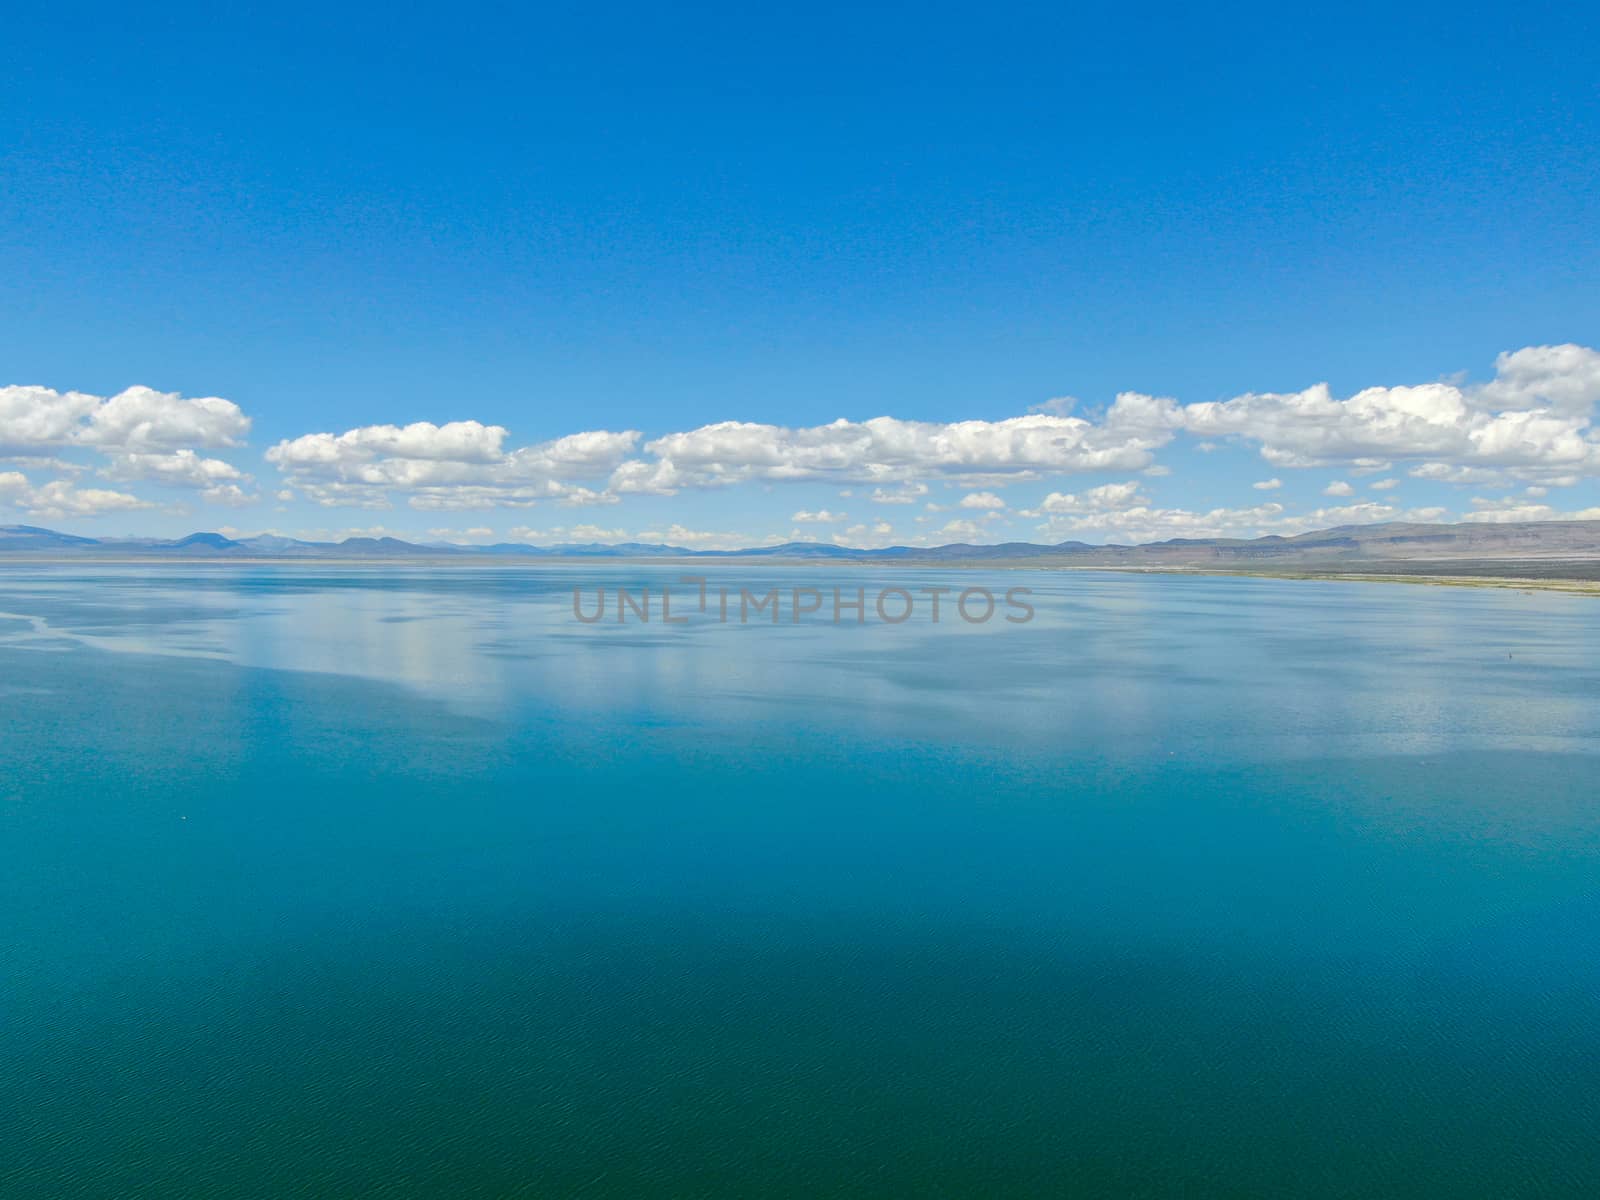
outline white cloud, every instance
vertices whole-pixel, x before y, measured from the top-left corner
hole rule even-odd
[[[1131,481],[1104,485],[1089,489],[1081,494],[1049,493],[1036,510],[1024,510],[1024,516],[1107,512],[1127,507],[1140,497],[1140,484]]]
[[[659,543],[691,549],[718,550],[737,549],[778,544],[790,539],[775,535],[760,537],[742,533],[718,532],[692,530],[678,524],[672,524],[663,531],[650,530],[637,534],[637,540],[646,542]]]
[[[243,443],[252,423],[233,402],[214,397],[190,398],[134,386],[109,398],[32,386],[0,387],[0,449],[12,457],[27,456],[29,466],[79,472],[81,465],[43,456],[49,450],[95,449],[109,460],[101,474],[119,482],[152,481],[166,486],[195,488],[230,503],[242,489],[226,487],[248,479],[238,469],[220,459],[200,457],[195,448],[237,447]],[[93,489],[77,489],[78,502],[108,511],[125,502],[109,498],[125,494]],[[74,516],[71,503],[64,501],[47,510]],[[95,494],[99,500],[80,499]]]
[[[596,543],[615,544],[633,540],[624,529],[609,529],[591,524],[580,524],[571,527],[557,526],[546,529],[535,529],[525,526],[511,528],[507,535],[510,540],[538,544],[554,545],[573,543]]]
[[[1074,397],[1066,396],[1052,398],[1030,407],[1026,410],[1030,413],[1039,413],[1062,417],[1068,417],[1078,405],[1078,400]]]
[[[207,503],[224,507],[235,508],[247,507],[258,503],[260,499],[259,495],[244,491],[238,484],[227,483],[205,488],[199,493],[201,499]]]
[[[529,507],[546,499],[577,505],[614,502],[615,496],[573,482],[600,477],[618,468],[639,442],[638,432],[587,431],[515,450],[505,450],[506,428],[468,420],[437,425],[428,422],[360,427],[341,434],[318,433],[280,442],[265,454],[308,499],[325,506],[390,507],[393,493],[403,494],[411,507],[422,510],[478,510],[499,507]]]
[[[581,524],[570,527],[558,526],[540,529],[520,525],[507,531],[508,540],[541,545],[556,545],[574,543],[590,543],[613,544],[632,542],[673,545],[691,549],[725,550],[776,544],[790,540],[776,535],[759,536],[739,533],[696,531],[674,523],[663,530],[647,530],[633,534],[621,528],[610,529],[588,524]]]
[[[1349,464],[1351,472],[1358,476],[1364,476],[1388,470],[1393,466],[1392,462],[1386,459],[1363,457],[1355,459]]]
[[[10,451],[86,445],[104,449],[146,452],[187,447],[216,448],[241,446],[252,424],[234,403],[215,397],[184,399],[176,393],[165,393],[137,385],[108,398],[35,386],[0,386],[0,446]]]
[[[239,469],[220,459],[204,458],[191,449],[181,449],[176,451],[148,453],[120,453],[112,456],[109,465],[100,472],[106,478],[121,482],[151,481],[162,485],[196,488],[208,488],[227,483],[238,483],[249,478]]]
[[[459,421],[440,426],[421,421],[404,427],[385,425],[361,427],[341,434],[315,433],[280,442],[267,453],[268,460],[290,470],[374,463],[388,459],[489,464],[504,458],[502,444],[508,432],[501,426],[485,426],[476,421]]]
[[[1264,459],[1286,468],[1346,464],[1358,472],[1383,470],[1395,459],[1418,459],[1454,467],[1498,468],[1525,477],[1552,474],[1600,474],[1600,445],[1589,423],[1595,400],[1600,397],[1600,353],[1571,345],[1531,348],[1499,356],[1495,381],[1468,390],[1451,383],[1367,388],[1346,399],[1336,399],[1325,383],[1294,393],[1251,393],[1225,401],[1190,404],[1181,409],[1183,428],[1198,436],[1232,436],[1259,444]]]
[[[1496,360],[1496,379],[1468,392],[1476,406],[1489,411],[1521,411],[1546,408],[1556,413],[1572,416],[1587,416],[1600,398],[1600,351],[1571,344],[1551,346],[1537,346],[1500,354]]]
[[[658,438],[644,445],[656,461],[632,460],[614,472],[610,485],[613,491],[669,494],[686,487],[709,488],[749,481],[831,480],[838,483],[919,483],[923,477],[936,476],[977,484],[1035,478],[1039,475],[1142,468],[1150,464],[1152,451],[1170,441],[1177,421],[1176,403],[1134,393],[1120,395],[1099,424],[1081,418],[1034,414],[997,421],[975,420],[944,424],[880,417],[862,422],[842,420],[806,429],[728,421]],[[891,503],[888,492],[873,497]]]
[[[848,527],[840,534],[835,534],[832,539],[836,544],[861,547],[876,547],[887,545],[894,531],[890,523],[882,520],[869,523],[865,522]]]
[[[78,488],[68,480],[55,480],[36,487],[20,472],[0,472],[0,506],[20,510],[38,519],[57,519],[100,516],[105,514],[151,508],[155,506],[127,493],[93,488]]]
[[[928,494],[929,490],[927,484],[915,483],[891,489],[875,488],[869,497],[873,503],[892,505],[914,504],[922,497]]]
[[[1426,462],[1411,468],[1407,474],[1413,478],[1446,483],[1485,486],[1511,486],[1512,480],[1505,471],[1493,468],[1461,466],[1443,462]]]
[[[0,388],[0,448],[12,451],[63,446],[75,440],[84,427],[85,420],[104,402],[101,398],[77,392],[60,393],[48,388],[32,386],[9,386]]]
[[[1600,395],[1600,351],[1569,344],[1529,347],[1499,355],[1492,380],[1371,387],[1337,398],[1326,385],[1188,404],[1128,390],[1101,412],[1065,399],[1047,402],[1019,417],[940,423],[884,416],[801,427],[727,421],[646,439],[638,432],[593,430],[515,448],[505,427],[471,420],[370,425],[285,439],[266,452],[283,477],[270,490],[280,500],[381,510],[401,504],[428,512],[617,504],[621,498],[752,483],[770,488],[790,480],[822,482],[882,505],[927,505],[933,484],[974,489],[949,505],[967,514],[1008,512],[1000,488],[1021,482],[1094,472],[1165,474],[1154,454],[1183,434],[1204,451],[1223,438],[1249,443],[1277,469],[1335,465],[1346,479],[1384,474],[1368,486],[1381,493],[1398,485],[1393,470],[1417,479],[1478,487],[1563,487],[1600,474],[1600,429],[1593,424]],[[251,422],[233,402],[133,387],[109,398],[37,387],[0,387],[0,458],[20,460],[64,478],[73,455],[90,449],[106,459],[100,474],[113,481],[189,488],[208,504],[239,505],[255,501],[251,476],[208,450],[241,445]],[[1034,515],[1079,518],[1110,512],[1184,513],[1173,522],[1235,523],[1270,519],[1263,506],[1195,512],[1159,508],[1139,498],[1136,483],[1117,483],[1075,492],[1051,491]],[[845,513],[800,511],[792,519],[801,524],[844,522]],[[1326,486],[1325,495],[1349,498],[1355,490],[1343,478]],[[1258,492],[1278,491],[1283,481],[1276,474],[1251,485]]]
[[[1140,502],[1122,509],[1087,510],[1079,515],[1055,515],[1038,529],[1047,541],[1073,540],[1088,536],[1124,543],[1156,541],[1176,537],[1206,537],[1255,536],[1284,515],[1285,509],[1281,504],[1271,503],[1240,509],[1218,508],[1203,512],[1153,506],[1141,497]]]
[[[812,523],[825,524],[838,522],[846,519],[847,514],[833,512],[825,510],[812,511],[800,510],[791,515],[791,521],[798,523]]]
[[[984,539],[987,535],[985,530],[976,522],[968,520],[952,520],[938,531],[934,538],[964,542],[976,542]]]
[[[958,507],[965,509],[990,510],[1003,510],[1006,506],[1005,501],[991,492],[981,491],[967,494],[959,503]]]
[[[252,423],[233,402],[214,397],[183,399],[176,393],[164,393],[136,385],[99,404],[89,413],[87,425],[79,434],[79,441],[97,446],[142,451],[178,449],[184,447],[218,448],[242,446]]]
[[[36,452],[14,454],[8,457],[0,458],[0,462],[35,471],[48,471],[64,475],[80,475],[90,469],[86,464]]]
[[[1600,506],[1574,512],[1562,512],[1549,505],[1528,503],[1516,498],[1493,499],[1474,497],[1471,501],[1474,510],[1462,516],[1462,521],[1484,523],[1507,523],[1537,521],[1600,521]]]
[[[1295,514],[1277,502],[1237,508],[1219,507],[1203,511],[1155,506],[1134,483],[1106,485],[1078,495],[1053,493],[1037,509],[1023,515],[1048,517],[1037,529],[1046,542],[1095,538],[1126,544],[1181,538],[1256,537],[1271,533],[1289,535],[1342,525],[1401,520],[1435,521],[1446,514],[1440,507],[1405,512],[1374,501]]]

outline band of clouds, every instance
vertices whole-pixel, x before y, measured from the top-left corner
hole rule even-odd
[[[202,456],[198,451],[240,448],[246,443],[252,422],[235,403],[217,397],[185,398],[145,387],[132,387],[110,397],[31,386],[0,387],[0,455],[20,466],[74,472],[78,466],[50,458],[53,452],[84,448],[101,454],[106,464],[97,472],[106,479],[122,483],[149,482],[159,486],[194,490],[203,502],[228,506],[253,503],[249,476],[223,459]],[[37,485],[19,470],[0,475],[0,502],[44,518],[89,516],[154,507],[150,502],[117,490],[80,486],[72,479],[56,479]]]
[[[591,431],[512,451],[504,449],[507,430],[473,421],[365,427],[337,435],[320,433],[280,442],[265,455],[306,497],[319,504],[387,508],[394,492],[403,492],[412,508],[526,507],[548,499],[571,505],[613,503],[627,495],[673,495],[685,489],[719,488],[750,482],[826,481],[897,486],[873,498],[885,503],[910,502],[927,491],[922,477],[940,476],[966,483],[1011,483],[1052,474],[1139,469],[1152,463],[1154,450],[1172,439],[1162,417],[1164,403],[1129,394],[1112,406],[1102,423],[1038,414],[1002,420],[941,424],[884,417],[805,428],[727,421],[657,438],[642,445],[645,457],[635,457],[642,435],[636,431]]]
[[[518,449],[506,449],[507,430],[471,421],[370,426],[339,434],[319,433],[281,442],[266,453],[291,484],[317,504],[388,507],[399,493],[416,509],[527,507],[549,499],[567,505],[612,503],[627,495],[665,495],[751,483],[821,482],[872,487],[866,498],[877,503],[915,503],[934,479],[974,488],[998,488],[1051,476],[1149,470],[1158,452],[1181,434],[1254,444],[1267,462],[1278,468],[1343,467],[1357,474],[1387,470],[1403,462],[1415,478],[1481,485],[1524,481],[1559,487],[1600,473],[1600,442],[1590,421],[1600,392],[1600,354],[1583,346],[1536,346],[1498,356],[1494,379],[1476,387],[1451,382],[1368,388],[1341,400],[1324,384],[1291,393],[1246,393],[1229,400],[1191,403],[1125,391],[1097,418],[1042,411],[996,421],[924,422],[885,417],[798,428],[728,420],[644,441],[639,431],[592,431]]]
[[[1095,473],[1164,473],[1156,454],[1182,436],[1252,445],[1275,471],[1332,467],[1357,478],[1401,468],[1414,478],[1466,485],[1560,487],[1600,475],[1600,438],[1592,422],[1600,390],[1600,352],[1571,344],[1529,347],[1498,356],[1492,380],[1367,388],[1340,399],[1324,383],[1296,392],[1250,392],[1225,400],[1190,403],[1129,391],[1099,413],[1069,412],[1064,404],[1005,419],[939,423],[884,417],[803,427],[728,420],[646,440],[638,430],[586,431],[527,446],[511,447],[508,429],[471,420],[358,427],[341,433],[318,432],[280,441],[265,452],[289,491],[324,507],[391,508],[398,498],[417,510],[520,509],[547,502],[576,507],[616,503],[624,497],[761,484],[820,482],[848,488],[871,504],[921,504],[935,481],[974,490],[959,506],[990,521],[1009,509],[994,490],[1041,479]],[[243,446],[251,422],[234,403],[214,397],[187,399],[140,386],[108,398],[36,387],[0,388],[0,456],[23,464],[59,450],[88,449],[102,455],[105,480],[189,489],[206,503],[245,504],[253,501],[250,477],[224,459],[203,453]],[[1053,492],[1036,508],[1016,510],[1044,521],[1043,530],[1177,528],[1204,533],[1342,518],[1386,519],[1440,510],[1406,510],[1372,500],[1288,518],[1279,504],[1198,513],[1159,507],[1131,483],[1076,494]],[[58,479],[42,485],[12,471],[0,502],[42,513],[108,511],[147,503],[130,495]],[[1354,490],[1340,480],[1327,494],[1346,497]],[[1277,475],[1255,486],[1273,491]]]

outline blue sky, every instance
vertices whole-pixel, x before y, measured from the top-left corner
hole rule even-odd
[[[228,530],[550,541],[644,537],[713,546],[806,536],[860,543],[1286,533],[1347,520],[1574,515],[1599,506],[1600,294],[1600,119],[1594,6],[1388,6],[1307,13],[1283,6],[918,6],[458,7],[419,14],[353,6],[160,12],[65,4],[7,20],[10,80],[0,119],[0,519],[100,534]]]

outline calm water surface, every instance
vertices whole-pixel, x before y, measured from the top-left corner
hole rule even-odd
[[[1600,600],[1499,590],[1118,575],[711,568],[714,583],[1031,586],[1039,618],[1027,625],[585,626],[570,617],[571,587],[675,581],[677,567],[0,566],[0,1197],[785,1196],[1595,1196],[1600,1180]]]

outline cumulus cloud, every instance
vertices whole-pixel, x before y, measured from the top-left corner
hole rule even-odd
[[[487,426],[471,420],[437,425],[421,421],[404,427],[385,425],[361,427],[341,434],[313,433],[279,443],[267,453],[268,459],[290,470],[365,465],[389,460],[488,464],[503,458],[502,444],[508,432],[501,426]]]
[[[267,453],[296,491],[319,504],[388,507],[398,498],[419,509],[526,507],[549,500],[571,505],[604,504],[628,495],[662,495],[748,483],[825,482],[885,505],[921,503],[936,480],[984,489],[1053,476],[1117,471],[1163,472],[1153,455],[1185,432],[1205,450],[1224,438],[1254,444],[1269,462],[1284,468],[1337,465],[1356,476],[1383,472],[1402,462],[1414,477],[1482,485],[1509,479],[1557,486],[1600,472],[1600,441],[1589,423],[1600,388],[1600,354],[1581,346],[1535,346],[1499,355],[1494,379],[1476,386],[1450,382],[1371,387],[1341,399],[1322,383],[1298,392],[1261,392],[1192,405],[1129,390],[1101,413],[1081,413],[1068,403],[1043,404],[1020,417],[938,423],[884,416],[801,427],[729,420],[644,440],[638,432],[589,431],[522,449],[508,449],[506,428],[470,421],[369,426],[339,434],[317,433],[281,442]],[[75,419],[70,395],[35,414],[42,425]],[[1001,497],[985,489],[959,501],[961,508],[1004,509]],[[1259,491],[1277,490],[1283,481],[1275,476],[1252,485]],[[1328,495],[1350,495],[1343,481],[1329,486]]]
[[[610,505],[628,497],[756,484],[815,481],[883,505],[924,505],[937,485],[968,490],[948,506],[987,522],[1012,511],[1000,493],[1005,486],[1077,475],[1160,477],[1167,469],[1155,456],[1181,436],[1202,451],[1227,441],[1253,447],[1277,472],[1250,485],[1259,492],[1277,492],[1288,469],[1331,466],[1348,479],[1384,475],[1368,486],[1379,492],[1396,486],[1395,471],[1417,480],[1476,487],[1563,487],[1600,475],[1600,432],[1593,422],[1600,397],[1600,351],[1566,343],[1502,352],[1487,382],[1448,381],[1376,386],[1338,397],[1324,383],[1292,392],[1255,392],[1190,405],[1132,390],[1102,410],[1060,400],[1004,419],[932,422],[884,416],[801,427],[729,420],[647,439],[637,431],[590,430],[519,448],[503,426],[471,420],[368,425],[340,432],[313,432],[279,441],[265,455],[281,475],[268,494],[330,506],[446,512],[529,507],[548,502],[566,506]],[[190,489],[209,504],[238,505],[255,501],[253,479],[214,451],[243,445],[251,423],[233,402],[133,387],[109,397],[37,387],[0,388],[0,457],[66,476],[73,457],[89,450],[104,457],[106,480]],[[1052,491],[1032,514],[1043,518],[1078,518],[1143,509],[1188,514],[1172,520],[1218,525],[1289,518],[1266,505],[1214,510],[1215,516],[1142,504],[1134,482]],[[832,524],[846,515],[802,510],[792,518],[798,524]],[[1349,498],[1355,491],[1343,478],[1326,486],[1326,496]]]
[[[986,532],[978,523],[968,520],[952,520],[938,531],[934,538],[960,542],[976,542],[985,538]]]
[[[671,494],[682,489],[720,487],[752,480],[914,484],[926,477],[942,477],[974,484],[1035,478],[1041,475],[1139,469],[1150,464],[1153,451],[1171,440],[1176,423],[1176,402],[1124,392],[1098,424],[1081,418],[1038,413],[996,421],[975,420],[945,424],[880,417],[860,422],[843,420],[803,429],[731,420],[655,439],[643,447],[656,461],[633,460],[618,470],[610,481],[614,491]]]
[[[798,523],[815,523],[822,524],[835,523],[846,519],[847,514],[833,512],[825,510],[812,511],[800,510],[791,515],[791,521]]]
[[[0,446],[11,452],[81,445],[131,451],[169,450],[186,447],[219,448],[240,446],[248,434],[251,422],[234,403],[215,397],[187,399],[139,385],[107,398],[76,392],[61,393],[38,385],[0,387]]]
[[[77,487],[68,480],[53,480],[36,487],[20,472],[0,472],[0,507],[17,509],[39,519],[87,518],[113,513],[152,508],[152,504],[129,494],[103,489]]]
[[[536,529],[525,526],[514,527],[507,532],[511,540],[535,544],[597,543],[615,544],[632,540],[624,529],[610,529],[591,524],[579,524],[571,527],[557,526],[545,529]]]
[[[620,528],[606,528],[590,524],[580,524],[572,526],[554,526],[541,529],[518,525],[506,532],[509,540],[539,545],[554,545],[574,543],[616,544],[626,542],[637,542],[672,545],[695,549],[726,550],[777,544],[786,540],[776,535],[761,536],[739,533],[700,531],[673,524],[663,529],[651,529],[633,533]]]
[[[1180,538],[1253,537],[1271,533],[1287,535],[1336,526],[1400,520],[1435,521],[1446,515],[1442,507],[1404,511],[1375,501],[1292,514],[1282,503],[1194,510],[1157,505],[1141,491],[1138,482],[1107,484],[1078,494],[1050,493],[1037,509],[1025,510],[1024,515],[1046,518],[1036,529],[1048,541],[1099,539],[1128,544]]]
[[[1440,474],[1459,468],[1494,469],[1522,477],[1600,474],[1600,442],[1590,424],[1595,401],[1600,398],[1600,354],[1581,346],[1531,347],[1497,358],[1495,380],[1469,389],[1452,383],[1367,388],[1345,399],[1335,398],[1325,383],[1292,393],[1249,393],[1229,400],[1189,404],[1181,409],[1183,427],[1192,434],[1209,437],[1232,437],[1257,444],[1264,459],[1281,467],[1304,467],[1343,464],[1359,472],[1384,470],[1394,460],[1423,460]]]
[[[100,472],[108,479],[124,482],[149,481],[163,485],[204,489],[247,480],[248,476],[224,460],[202,457],[189,448],[162,453],[120,453],[112,456],[108,466]]]
[[[15,454],[7,457],[0,457],[0,463],[21,467],[35,471],[48,471],[62,475],[78,475],[90,470],[85,464],[37,452]]]
[[[1111,511],[1127,507],[1140,499],[1140,483],[1130,481],[1103,485],[1089,489],[1081,494],[1050,492],[1036,509],[1023,511],[1024,516],[1095,513]]]
[[[1462,516],[1462,520],[1467,522],[1502,523],[1573,520],[1600,521],[1600,507],[1593,507],[1574,512],[1563,512],[1549,505],[1529,503],[1517,498],[1492,499],[1475,497],[1471,501],[1474,510]]]
[[[1049,399],[1038,404],[1029,407],[1028,413],[1042,413],[1062,417],[1069,416],[1078,405],[1078,401],[1075,397],[1063,396]]]
[[[927,484],[913,483],[890,489],[875,488],[868,498],[873,502],[880,504],[897,505],[912,504],[928,494],[929,490]]]
[[[246,491],[237,484],[224,483],[202,489],[199,494],[202,501],[209,504],[231,508],[242,508],[258,503],[260,498],[257,494]]]
[[[887,521],[878,521],[853,525],[843,531],[843,535],[836,535],[834,540],[842,544],[860,545],[864,543],[882,544],[882,540],[893,534],[893,527]]]
[[[98,397],[76,392],[60,393],[48,388],[29,386],[9,386],[0,389],[0,447],[12,452],[64,446],[74,441],[84,428],[86,420],[104,400]]]
[[[429,422],[361,427],[340,434],[317,433],[279,442],[265,454],[293,486],[313,502],[325,506],[391,507],[394,493],[403,494],[412,508],[427,510],[464,510],[530,506],[549,499],[573,505],[613,502],[615,496],[576,483],[615,471],[635,448],[640,436],[637,432],[588,431],[521,448],[506,449],[507,429],[470,420],[437,425]]]
[[[636,535],[639,541],[659,543],[693,549],[712,550],[728,550],[778,544],[788,540],[778,535],[759,537],[741,533],[693,530],[678,524],[671,524],[664,530],[648,530]]]
[[[1256,536],[1272,522],[1281,518],[1286,510],[1281,504],[1270,503],[1244,508],[1215,508],[1204,512],[1156,506],[1146,501],[1121,509],[1090,512],[1074,516],[1055,515],[1038,529],[1047,540],[1056,541],[1088,537],[1126,544],[1163,540],[1176,537]]]
[[[989,510],[1003,510],[1006,506],[1005,501],[991,492],[982,491],[967,494],[959,503],[960,508],[966,509]]]
[[[184,399],[175,393],[161,393],[147,387],[132,387],[102,402],[91,411],[79,439],[87,444],[139,451],[168,450],[185,447],[216,448],[241,446],[247,436],[252,423],[233,402],[214,397]]]
[[[1407,474],[1413,478],[1431,481],[1465,485],[1512,487],[1513,480],[1505,471],[1491,468],[1462,466],[1441,462],[1428,462],[1412,467]]]
[[[46,454],[82,448],[96,450],[109,460],[101,474],[117,482],[146,481],[199,490],[203,500],[233,504],[246,494],[238,485],[249,478],[223,459],[201,457],[196,450],[240,447],[252,424],[235,403],[216,397],[186,398],[141,386],[129,388],[109,398],[32,386],[0,387],[0,452],[35,466],[77,472],[82,466]],[[73,505],[109,512],[133,497],[101,489],[70,489],[59,503],[39,509],[61,515],[89,515]]]
[[[1504,352],[1496,357],[1496,379],[1468,392],[1475,405],[1488,411],[1520,411],[1544,409],[1563,415],[1584,417],[1589,415],[1600,396],[1600,352],[1573,344],[1529,347],[1513,352]]]

